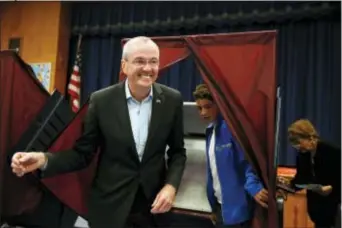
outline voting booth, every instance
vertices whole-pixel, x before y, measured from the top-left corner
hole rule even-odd
[[[269,209],[265,210],[257,205],[253,227],[279,227],[275,191],[276,166],[274,167],[275,134],[276,86],[275,65],[276,31],[256,32],[151,38],[160,46],[160,57],[161,71],[181,60],[192,55],[224,118],[236,139],[240,142],[246,156],[262,180],[270,195]],[[0,214],[0,222],[15,221],[23,215],[28,216],[37,211],[48,193],[56,206],[56,214],[70,210],[77,216],[71,219],[79,227],[86,226],[87,212],[87,197],[96,164],[96,158],[86,170],[57,176],[39,181],[32,173],[20,179],[13,175],[9,166],[10,158],[15,151],[46,151],[55,152],[72,147],[74,143],[81,133],[81,124],[87,110],[87,104],[82,107],[76,115],[72,113],[69,105],[57,90],[51,95],[46,92],[35,78],[27,65],[14,53],[0,52],[0,100],[2,107],[0,114],[0,153],[1,157],[0,164],[0,195],[1,199]],[[211,210],[206,198],[206,166],[204,133],[205,127],[199,119],[194,103],[184,102],[184,118],[185,143],[188,158],[183,179],[172,212],[165,215],[165,226],[174,224],[186,227],[212,227],[209,216]],[[126,76],[120,75],[121,81]]]

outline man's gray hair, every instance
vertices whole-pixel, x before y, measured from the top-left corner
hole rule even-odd
[[[159,48],[157,44],[150,38],[145,36],[140,36],[129,39],[125,44],[124,43],[122,55],[122,59],[127,60],[129,56],[134,50],[135,49],[141,45],[146,44],[150,44],[154,46],[158,49],[158,54],[159,52]]]

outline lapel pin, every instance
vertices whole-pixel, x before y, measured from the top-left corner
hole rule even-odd
[[[158,99],[157,98],[156,103],[161,103],[161,101],[162,100]]]

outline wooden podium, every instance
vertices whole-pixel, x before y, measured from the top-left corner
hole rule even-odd
[[[306,197],[306,191],[305,190],[298,192],[295,194],[288,194],[287,199],[284,204],[284,223],[283,227],[286,228],[313,228],[314,226],[313,222],[310,219],[307,212]]]
[[[286,199],[284,203],[283,218],[283,228],[312,228],[315,226],[311,220],[308,215],[307,208],[306,190],[302,190],[294,194],[288,194]],[[277,171],[279,177],[282,177],[290,180],[295,176],[296,172],[296,168],[279,167]]]

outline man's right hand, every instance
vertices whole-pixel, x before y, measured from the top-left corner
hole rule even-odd
[[[47,158],[43,152],[18,152],[13,155],[11,165],[13,173],[14,173],[19,177],[20,177],[27,173],[32,172],[38,169],[43,167],[47,161]]]

